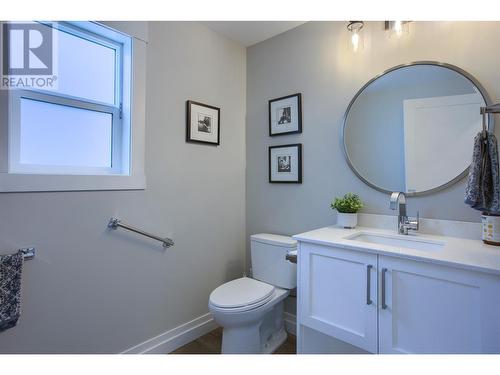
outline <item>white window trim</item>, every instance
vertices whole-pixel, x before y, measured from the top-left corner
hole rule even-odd
[[[121,121],[131,126],[123,126],[124,134],[122,134],[123,144],[130,145],[130,149],[121,146],[122,155],[128,155],[128,165],[129,174],[97,175],[92,175],[90,169],[88,174],[84,173],[76,175],[48,174],[9,173],[8,168],[9,154],[17,150],[9,150],[7,140],[11,135],[15,136],[9,128],[10,116],[16,116],[16,109],[10,106],[9,96],[7,91],[0,92],[0,192],[58,191],[101,190],[141,190],[146,188],[146,181],[144,168],[145,158],[145,112],[146,52],[147,42],[132,36],[132,42],[125,46],[122,52],[124,57],[131,56],[131,59],[122,59],[126,62],[131,61],[131,64],[123,64],[122,69],[123,75],[129,75],[132,79],[120,81],[123,86],[123,92],[131,96],[122,98],[123,114]],[[49,93],[22,90],[11,93],[13,94],[40,99]],[[75,26],[92,32],[95,27],[96,23],[80,22],[73,22]],[[60,98],[61,104],[66,105],[76,104],[71,97]],[[115,37],[119,32],[104,25],[98,24],[107,28],[109,36]],[[85,105],[98,106],[103,104],[90,102]],[[82,101],[77,106],[82,109]],[[122,34],[124,38],[129,36]]]

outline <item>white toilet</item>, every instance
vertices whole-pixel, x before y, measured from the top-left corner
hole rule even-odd
[[[297,244],[295,240],[290,237],[270,234],[256,234],[251,236],[251,259],[253,278],[243,277],[226,283],[218,287],[211,293],[209,301],[209,309],[213,315],[216,322],[223,328],[222,353],[273,353],[286,339],[287,335],[284,328],[283,315],[283,300],[289,295],[289,290],[297,286],[296,264],[286,260],[286,255],[291,252],[296,252]]]

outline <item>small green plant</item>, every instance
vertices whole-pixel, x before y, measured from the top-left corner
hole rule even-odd
[[[346,193],[343,198],[336,198],[331,204],[331,208],[336,210],[340,213],[357,213],[363,206],[361,200],[357,194],[351,193]]]

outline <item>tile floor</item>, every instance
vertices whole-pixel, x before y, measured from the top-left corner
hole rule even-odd
[[[222,328],[218,328],[179,348],[171,353],[169,354],[220,354],[221,350],[222,336]],[[278,348],[274,354],[296,354],[296,337],[290,334],[288,334],[287,340]]]

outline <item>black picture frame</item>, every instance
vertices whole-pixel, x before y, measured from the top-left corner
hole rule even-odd
[[[269,146],[268,151],[268,179],[269,183],[293,183],[302,184],[302,174],[303,176],[302,169],[302,143],[297,143],[295,144],[289,144],[283,145]],[[297,166],[298,170],[297,171],[297,180],[273,180],[271,163],[272,161],[272,150],[279,148],[289,148],[292,147],[297,147]]]
[[[268,112],[269,132],[269,136],[274,137],[272,136],[277,136],[295,134],[302,133],[302,106],[301,104],[302,100],[302,96],[300,92],[295,94],[289,95],[269,100],[268,103]],[[283,101],[297,96],[297,129],[295,130],[285,132],[273,133],[272,125],[272,104],[278,102]]]
[[[213,145],[216,146],[220,145],[220,108],[195,101],[187,100],[186,103],[186,142],[193,143]],[[197,139],[193,139],[193,135],[191,132],[191,126],[192,106],[194,105],[204,107],[217,112],[217,139],[213,141],[209,141]]]

